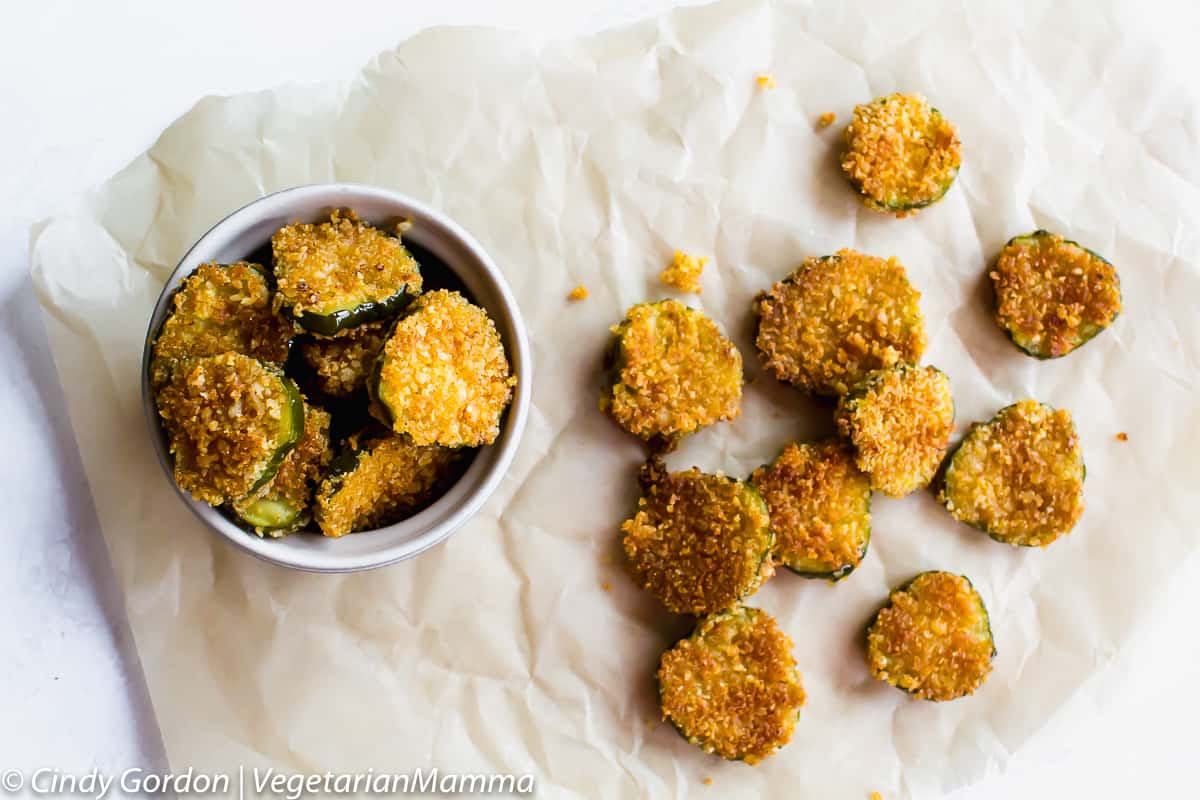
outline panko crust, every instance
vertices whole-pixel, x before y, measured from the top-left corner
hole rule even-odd
[[[240,513],[253,507],[256,502],[266,499],[280,502],[293,509],[307,510],[311,501],[313,487],[324,473],[332,458],[330,443],[331,416],[326,410],[305,401],[303,433],[293,449],[284,459],[274,477],[258,490],[233,502],[234,510]],[[258,536],[268,535],[277,537],[302,526],[309,517],[302,512],[293,523],[282,530],[253,527]]]
[[[204,263],[186,278],[172,299],[171,312],[166,318],[155,340],[150,370],[153,385],[159,387],[166,383],[176,362],[184,358],[211,356],[229,352],[243,353],[268,363],[282,365],[287,358],[295,326],[272,311],[272,295],[265,271],[261,266],[246,261],[230,264]]]
[[[273,269],[277,284],[277,304],[299,319],[306,314],[329,316],[346,311],[347,300],[355,306],[389,303],[399,296],[414,296],[421,291],[422,280],[418,264],[399,239],[361,221],[353,210],[334,210],[328,222],[309,224],[296,223],[282,228],[272,236]]]
[[[676,440],[715,422],[734,419],[739,415],[743,381],[741,354],[708,316],[673,299],[654,303],[642,303],[630,308],[623,322],[613,327],[614,341],[609,357],[606,383],[601,392],[600,408],[623,429],[649,442],[659,442],[668,447]]]
[[[955,518],[984,531],[998,541],[1013,545],[1044,547],[1071,530],[1084,512],[1083,486],[1086,473],[1080,441],[1069,412],[1026,399],[1001,410],[990,422],[974,425],[952,455],[940,485],[939,499]]]
[[[414,444],[448,447],[474,447],[493,443],[499,434],[501,417],[511,401],[517,378],[513,376],[500,334],[486,311],[454,291],[439,290],[422,295],[393,327],[378,358],[372,393],[393,431],[409,437]]]
[[[1119,277],[1113,265],[1095,253],[1070,240],[1044,230],[1013,238],[1003,248],[989,273],[995,300],[995,319],[998,325],[1021,350],[1038,358],[1056,358],[1068,354],[1096,336],[1113,322],[1123,309]]]
[[[854,445],[857,467],[869,475],[872,488],[894,497],[902,496],[927,485],[932,481],[945,455],[954,426],[954,406],[949,378],[936,367],[901,365],[872,373],[839,400],[835,418],[840,433]]]
[[[961,164],[961,144],[955,129],[922,95],[896,93],[855,107],[853,119],[844,132],[845,146],[840,160],[843,171],[868,208],[902,217],[941,200],[952,184]]]
[[[299,353],[314,372],[317,386],[324,394],[334,398],[345,399],[365,389],[377,357],[383,346],[390,324],[387,320],[362,325],[348,330],[336,337],[314,336],[298,341]]]
[[[663,654],[657,674],[663,718],[671,722],[688,741],[723,758],[756,764],[789,742],[806,698],[799,671],[792,653],[792,642],[767,612],[741,606],[704,618],[693,633]]]
[[[247,495],[271,478],[303,431],[303,403],[295,386],[276,368],[245,355],[228,353],[180,361],[168,383],[157,393],[156,404],[169,438],[169,450],[174,460],[174,476],[178,485],[197,499],[216,505]]]
[[[855,464],[854,451],[845,443],[834,440],[812,443],[789,443],[774,462],[755,471],[749,480],[762,495],[769,509],[772,530],[776,539],[774,559],[798,574],[838,580],[849,574],[865,557],[870,537],[870,480]]]
[[[986,609],[979,594],[965,577],[941,571],[924,572],[891,593],[888,603],[878,613],[869,628],[867,638],[867,663],[873,676],[924,700],[947,701],[971,694],[982,685],[991,671],[995,650]]]
[[[368,437],[337,458],[318,488],[314,505],[314,518],[325,536],[335,538],[354,532],[366,531],[394,523],[414,514],[441,496],[457,476],[466,451],[433,446],[416,445],[399,436],[388,435],[380,437]]]
[[[657,459],[644,465],[640,478],[643,490],[635,515],[622,524],[623,544],[630,571],[635,580],[673,612],[700,615],[726,610],[755,591],[774,572],[770,555],[774,540],[770,527],[770,517],[762,497],[750,485],[722,475],[704,474],[698,468],[670,474]]]
[[[910,284],[905,269],[894,257],[886,260],[845,248],[832,256],[807,258],[795,272],[755,298],[753,309],[759,321],[756,342],[762,364],[770,375],[811,393],[839,396],[872,371],[902,363],[917,363],[926,348],[926,333],[919,305],[920,293]]]

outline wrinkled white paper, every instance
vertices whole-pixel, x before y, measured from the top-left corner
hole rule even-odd
[[[1200,232],[1195,107],[1148,50],[1124,43],[1100,4],[950,4],[843,2],[813,8],[734,0],[599,35],[537,47],[518,34],[478,29],[430,30],[379,57],[351,82],[202,100],[121,174],[34,233],[33,270],[80,447],[172,765],[225,772],[240,765],[307,771],[535,772],[543,796],[679,796],[711,777],[710,797],[931,797],[993,770],[1093,682],[1149,615],[1159,588],[1200,538],[1191,507],[1200,478]],[[876,501],[872,550],[858,572],[836,586],[779,573],[754,597],[793,637],[809,698],[792,744],[757,767],[723,762],[688,745],[658,718],[652,675],[660,652],[687,629],[623,574],[617,526],[634,505],[640,446],[599,414],[595,399],[608,328],[633,303],[673,295],[656,277],[675,247],[712,258],[695,303],[726,327],[744,354],[749,380],[740,418],[691,437],[669,463],[745,475],[792,439],[831,432],[830,409],[764,377],[753,352],[749,299],[807,257],[849,246],[902,260],[920,291],[930,339],[927,359],[952,377],[960,429],[1024,395],[1073,411],[1088,461],[1087,510],[1075,532],[1044,551],[1013,550],[953,521],[928,493]],[[138,368],[145,326],[164,279],[194,239],[229,211],[275,189],[326,180],[366,182],[397,189],[444,210],[474,234],[499,262],[520,301],[535,349],[534,411],[516,463],[482,514],[445,544],[411,562],[367,574],[322,577],[265,565],[223,543],[194,520],[159,473],[140,412]],[[929,567],[967,573],[988,601],[999,652],[994,675],[976,696],[944,705],[919,702],[868,677],[860,650],[861,629],[892,586]],[[985,266],[1009,236],[1039,227],[1060,231],[1111,257],[1121,271],[1126,312],[1110,330],[1069,358],[1039,363],[1013,349],[988,316]],[[965,167],[943,203],[900,221],[862,209],[839,174],[835,156],[853,104],[896,90],[923,92],[960,127]],[[838,113],[837,125],[819,131],[814,122],[826,110]],[[592,297],[568,304],[567,291],[582,282]],[[757,73],[773,73],[777,89],[758,88]]]

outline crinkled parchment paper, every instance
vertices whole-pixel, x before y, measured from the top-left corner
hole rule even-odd
[[[470,29],[428,31],[379,57],[350,82],[203,100],[122,173],[35,233],[33,267],[74,427],[173,766],[215,770],[266,764],[290,771],[409,770],[536,772],[543,796],[678,796],[711,776],[712,796],[862,798],[867,790],[928,797],[992,771],[1100,676],[1149,615],[1160,586],[1200,539],[1192,505],[1200,479],[1200,169],[1195,158],[1198,110],[1147,49],[1119,38],[1120,25],[1098,4],[881,4],[862,1],[808,6],[729,1],[596,36],[538,46],[513,33]],[[703,755],[658,721],[652,673],[659,653],[689,627],[642,593],[622,572],[617,527],[633,506],[640,448],[596,411],[599,364],[610,326],[630,304],[672,294],[656,278],[675,247],[711,257],[702,294],[688,298],[726,326],[744,354],[749,379],[741,417],[693,436],[670,461],[744,476],[792,438],[831,432],[830,410],[763,376],[752,347],[749,299],[802,260],[847,246],[901,259],[921,293],[931,341],[926,359],[951,375],[961,429],[1025,394],[1073,411],[1088,459],[1087,510],[1075,532],[1044,551],[1013,550],[951,520],[928,493],[877,502],[871,553],[856,574],[833,587],[780,573],[753,598],[791,633],[810,697],[792,745],[756,768]],[[163,280],[190,244],[225,213],[271,190],[317,181],[360,181],[398,189],[449,212],[489,248],[519,297],[536,351],[535,406],[517,462],[483,513],[448,542],[414,561],[368,574],[321,577],[267,566],[221,542],[191,517],[158,471],[140,412],[138,370],[143,331]],[[868,677],[859,648],[862,627],[893,585],[928,567],[967,573],[989,603],[999,652],[994,674],[977,696],[947,704],[920,703]],[[1038,363],[1015,350],[988,318],[985,266],[1009,236],[1041,226],[1061,231],[1110,256],[1121,272],[1127,310],[1111,330],[1066,359]],[[840,132],[854,104],[893,90],[922,91],[958,125],[965,148],[962,175],[943,203],[900,221],[861,209],[835,167]],[[578,282],[592,291],[582,304],[564,299]],[[756,73],[773,72],[778,88],[758,89]],[[838,113],[834,128],[815,129],[823,111]]]

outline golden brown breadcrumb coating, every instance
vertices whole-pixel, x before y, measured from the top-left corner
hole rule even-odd
[[[305,313],[328,315],[355,306],[386,301],[401,293],[416,294],[421,290],[422,281],[418,265],[399,239],[363,222],[350,210],[335,210],[328,222],[309,224],[296,223],[280,229],[271,237],[278,303],[298,316]]]
[[[754,310],[759,320],[756,343],[764,368],[773,376],[811,393],[840,396],[872,370],[920,360],[926,345],[924,322],[919,305],[920,294],[910,284],[904,267],[893,258],[885,260],[845,248],[832,256],[806,259],[794,273],[754,299]]]
[[[773,541],[767,508],[759,493],[747,484],[722,475],[705,474],[695,468],[684,472],[668,473],[659,461],[651,461],[643,468],[641,478],[643,490],[635,516],[622,523],[623,543],[630,570],[637,582],[676,613],[705,614],[726,609],[752,593],[774,572],[770,556]]]
[[[1046,546],[1072,529],[1084,511],[1083,486],[1085,471],[1081,446],[1070,413],[1027,399],[1002,409],[990,422],[973,426],[952,456],[943,478],[939,498],[956,519],[981,529],[999,541],[1015,545]]]
[[[941,199],[955,179],[961,164],[961,145],[954,127],[919,94],[892,94],[855,107],[853,118],[845,131],[845,146],[841,162],[842,169],[868,208],[902,217]]]
[[[365,387],[390,326],[389,321],[379,321],[352,328],[335,337],[312,336],[299,341],[298,345],[301,355],[314,372],[317,386],[324,394],[336,398],[347,398]]]
[[[247,261],[224,265],[209,263],[201,264],[182,284],[172,300],[171,308],[154,343],[151,376],[154,386],[161,386],[169,379],[172,366],[181,358],[217,355],[228,352],[242,353],[266,362],[281,365],[286,361],[294,324],[276,315],[272,309],[270,288],[263,268]]]
[[[511,401],[516,380],[511,371],[500,334],[485,310],[470,303],[457,292],[439,290],[423,294],[394,326],[380,354],[375,398],[386,412],[393,431],[409,437],[415,444],[449,447],[471,447],[493,443],[499,434],[501,417]]]
[[[753,766],[789,742],[806,698],[799,671],[791,652],[792,642],[766,611],[741,606],[702,619],[694,633],[663,654],[657,674],[663,718],[670,721],[688,741],[723,758],[742,760]]]
[[[676,249],[671,263],[662,271],[660,278],[664,283],[685,292],[692,293],[701,293],[700,278],[708,259],[691,255]]]
[[[611,328],[615,337],[606,384],[601,393],[600,408],[626,430],[648,441],[659,439],[671,440],[691,433],[714,422],[733,419],[739,414],[743,380],[741,355],[734,345],[706,315],[675,300],[633,305],[623,322]]]
[[[774,560],[800,574],[840,579],[854,569],[865,555],[870,535],[870,480],[855,466],[853,450],[843,442],[828,440],[815,443],[789,443],[774,462],[755,471],[750,480],[763,496],[770,513],[770,525],[776,539]]]
[[[1010,240],[1002,250],[989,274],[995,294],[995,320],[1021,350],[1040,358],[1053,358],[1065,355],[1090,340],[1114,321],[1123,307],[1118,275],[1112,264],[1078,244],[1046,231],[1039,231]]]
[[[986,609],[979,594],[965,577],[938,571],[924,572],[890,594],[888,604],[879,611],[867,633],[867,662],[873,676],[923,699],[945,701],[971,694],[985,681],[991,670],[995,651]]]
[[[897,498],[930,484],[945,455],[954,426],[954,405],[948,377],[935,367],[901,365],[872,373],[839,400],[835,416],[839,432],[855,446],[857,467],[870,476],[872,488]]]
[[[216,505],[245,496],[271,477],[303,431],[303,405],[297,390],[277,369],[242,354],[228,353],[183,361],[176,366],[169,382],[157,393],[156,403],[169,437],[169,450],[174,460],[174,476],[178,485],[198,499]]]

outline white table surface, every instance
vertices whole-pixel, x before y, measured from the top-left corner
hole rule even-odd
[[[101,535],[26,270],[29,225],[62,207],[73,195],[105,179],[148,146],[159,132],[203,95],[236,93],[286,82],[310,82],[349,74],[374,54],[428,25],[447,23],[491,24],[555,35],[604,27],[671,6],[670,1],[440,0],[434,4],[380,0],[358,3],[354,19],[339,4],[298,0],[283,4],[221,0],[190,4],[144,0],[98,3],[59,1],[6,3],[0,29],[0,421],[0,526],[9,556],[0,560],[0,619],[4,674],[0,682],[0,769],[50,767],[73,773],[96,767],[111,774],[132,766],[163,769],[164,756],[121,599]],[[1200,796],[1196,723],[1200,715],[1200,642],[1194,621],[1200,593],[1200,559],[1192,559],[1160,622],[1125,656],[1134,666],[1130,679],[1111,685],[1112,702],[1092,725],[1053,729],[1016,757],[1007,772],[954,796],[958,798],[1187,798]],[[1200,75],[1200,14],[1194,1],[1138,3],[1128,18],[1176,58],[1181,74]],[[419,765],[385,765],[400,770]]]

